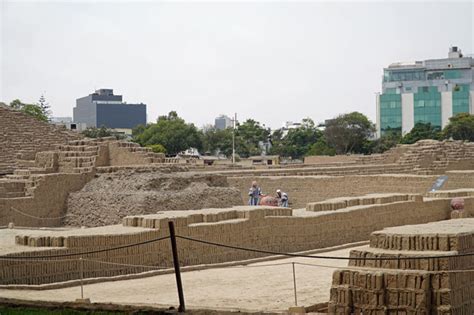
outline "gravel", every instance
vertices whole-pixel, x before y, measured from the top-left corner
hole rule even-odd
[[[127,215],[150,214],[170,210],[194,210],[206,208],[227,208],[236,205],[242,205],[242,198],[239,190],[229,186],[225,176],[214,174],[185,173],[137,172],[130,170],[124,170],[113,173],[101,174],[87,184],[79,191],[70,194],[67,203],[67,215],[63,223],[67,226],[101,226],[121,223],[121,219]]]

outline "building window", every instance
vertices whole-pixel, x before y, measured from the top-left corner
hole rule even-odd
[[[420,87],[414,95],[414,122],[430,123],[433,126],[441,129],[441,94],[436,87]]]
[[[389,132],[394,132],[401,133],[402,122],[401,101],[401,95],[392,93],[385,93],[380,95],[380,123],[381,135],[385,134]]]
[[[469,100],[470,86],[467,84],[463,85],[456,85],[452,92],[452,108],[453,116],[459,113],[469,113]]]

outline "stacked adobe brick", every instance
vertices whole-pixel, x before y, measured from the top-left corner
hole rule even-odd
[[[50,150],[54,149],[57,144],[65,143],[70,140],[79,139],[83,137],[79,134],[75,133],[49,123],[42,122],[30,116],[19,111],[14,110],[0,103],[0,174],[5,174],[12,173],[16,167],[29,163],[23,161],[29,161],[34,160],[37,152]]]
[[[370,247],[365,250],[352,250],[350,256],[349,268],[334,271],[329,308],[329,314],[424,314],[460,315],[465,314],[474,314],[474,219],[460,219],[417,225],[388,228],[371,234]],[[405,259],[419,256],[433,256],[428,259]],[[457,254],[465,255],[456,257],[448,257]],[[370,258],[380,258],[375,260],[366,260]]]

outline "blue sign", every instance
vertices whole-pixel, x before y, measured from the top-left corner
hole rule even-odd
[[[438,177],[432,186],[430,191],[434,192],[435,191],[439,190],[444,184],[448,178],[448,176],[444,175],[439,177]]]

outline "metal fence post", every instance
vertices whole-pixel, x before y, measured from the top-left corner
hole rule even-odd
[[[293,278],[294,290],[295,306],[297,306],[297,292],[296,281],[295,268],[295,264],[293,261],[292,263]]]
[[[179,301],[179,306],[178,311],[181,312],[185,312],[185,303],[183,289],[181,279],[180,267],[179,262],[176,242],[176,238],[174,226],[174,222],[173,221],[169,221],[169,227],[171,244],[173,257],[173,260],[175,272],[177,286]]]
[[[84,265],[83,267],[84,262],[82,257],[80,257],[80,277],[81,293],[81,297],[82,301],[84,299],[83,288],[83,279]]]

